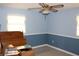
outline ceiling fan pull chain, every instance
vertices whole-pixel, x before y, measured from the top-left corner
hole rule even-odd
[[[47,15],[44,15],[44,19],[46,20]]]

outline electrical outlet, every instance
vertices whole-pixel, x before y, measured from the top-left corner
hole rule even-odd
[[[54,43],[53,39],[52,42],[53,43]]]

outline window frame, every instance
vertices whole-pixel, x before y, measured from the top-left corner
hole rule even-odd
[[[26,20],[26,17],[24,15],[15,15],[15,14],[10,14],[7,16],[7,31],[21,31],[21,32],[26,33],[26,28],[25,28],[25,20]],[[11,29],[9,29],[9,25],[13,25],[15,27],[17,25],[20,28],[20,30],[13,30],[13,29],[11,30]],[[10,23],[9,20],[12,20],[12,21],[18,19],[15,24],[15,22],[12,23],[12,22]],[[9,19],[9,17],[15,17],[15,18],[11,18]],[[20,28],[19,23],[23,29]],[[18,20],[20,19],[20,24]],[[23,19],[20,19],[22,17]],[[23,25],[23,28],[22,25]],[[21,22],[23,22],[21,23]],[[15,18],[16,18],[16,19]],[[13,19],[13,20],[12,19]],[[18,24],[17,24],[18,23]]]

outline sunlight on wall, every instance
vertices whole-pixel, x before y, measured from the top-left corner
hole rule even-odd
[[[25,16],[20,16],[22,15],[18,16],[20,15],[8,15],[7,18],[8,21],[7,28],[8,31],[20,31],[24,33],[25,33]]]
[[[77,23],[77,30],[76,35],[79,36],[79,16],[76,17]]]

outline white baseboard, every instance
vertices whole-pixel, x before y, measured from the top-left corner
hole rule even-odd
[[[44,45],[39,45],[31,48],[34,48],[32,49],[37,48],[47,46],[51,48],[55,49],[68,54],[75,56],[79,56],[77,54],[67,51],[57,47],[47,44],[42,44]]]
[[[42,44],[44,45],[40,45],[32,47],[33,49],[41,47],[47,46],[47,44]]]
[[[45,32],[41,33],[28,33],[23,35],[35,35],[44,34],[48,34]]]
[[[65,53],[75,56],[79,56],[77,54],[67,51],[57,47],[47,44],[47,46],[60,51]]]

